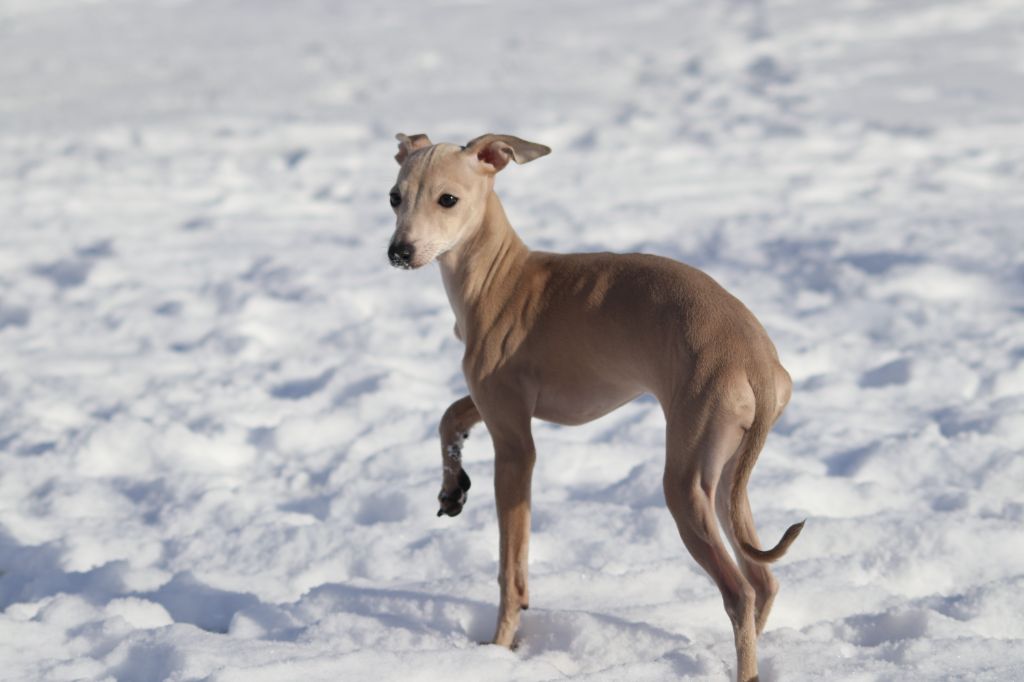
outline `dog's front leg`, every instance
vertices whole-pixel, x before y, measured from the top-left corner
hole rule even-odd
[[[467,492],[470,487],[470,480],[462,466],[462,446],[471,428],[481,421],[481,416],[470,396],[466,396],[451,404],[444,414],[439,427],[443,463],[442,487],[438,497],[440,505],[437,515],[456,516],[461,512],[467,498]]]
[[[530,493],[532,473],[536,457],[528,418],[516,428],[496,429],[489,424],[495,448],[495,492],[500,534],[499,576],[500,596],[496,632],[492,643],[506,647],[512,647],[520,619],[520,610],[528,607],[528,549],[531,517],[530,508]]]

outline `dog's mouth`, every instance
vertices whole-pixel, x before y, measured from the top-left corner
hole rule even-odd
[[[433,261],[433,258],[425,259],[421,259],[417,257],[408,260],[398,257],[389,254],[389,261],[393,268],[404,270],[413,270],[418,269],[428,264]]]
[[[456,516],[460,514],[467,500],[467,493],[471,486],[471,481],[464,469],[460,469],[458,477],[458,486],[455,490],[449,491],[442,489],[438,496],[440,507],[437,513],[438,518],[444,515],[452,517]]]
[[[449,244],[434,240],[422,240],[418,243],[404,241],[392,242],[388,249],[387,255],[390,263],[395,268],[405,270],[413,270],[421,268],[431,263],[448,251]]]
[[[411,270],[417,267],[408,262],[392,258],[391,257],[390,262],[393,267],[404,270]]]

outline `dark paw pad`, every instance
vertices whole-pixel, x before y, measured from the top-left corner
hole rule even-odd
[[[438,496],[440,507],[437,513],[437,516],[447,515],[453,517],[458,515],[462,510],[467,500],[467,492],[471,486],[471,482],[465,471],[460,469],[458,480],[459,488],[448,492],[442,489]]]

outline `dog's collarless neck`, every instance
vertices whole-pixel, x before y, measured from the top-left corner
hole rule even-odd
[[[517,283],[523,272],[530,251],[509,223],[498,196],[492,191],[488,198],[486,210],[480,225],[453,249],[439,259],[445,289],[464,339],[472,337],[476,329],[490,327],[498,315],[507,305],[517,288]]]

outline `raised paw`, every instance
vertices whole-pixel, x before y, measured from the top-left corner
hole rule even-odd
[[[458,476],[458,488],[451,491],[446,491],[442,489],[438,496],[440,507],[437,513],[437,516],[447,515],[453,517],[458,515],[462,510],[467,500],[467,493],[471,486],[470,479],[464,470],[461,468]]]

